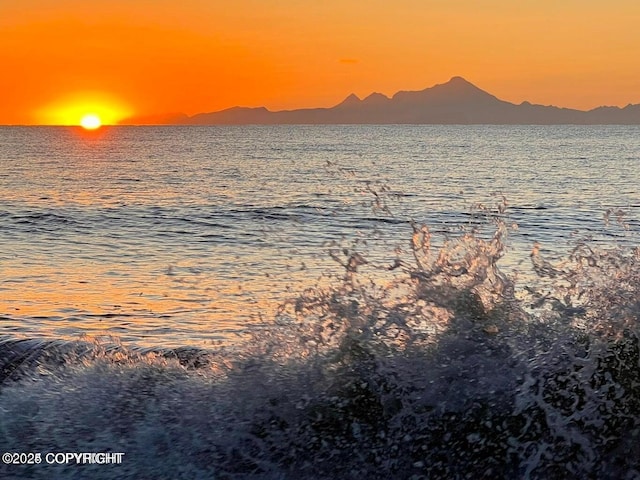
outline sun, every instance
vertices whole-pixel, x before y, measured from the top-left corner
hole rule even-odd
[[[106,125],[117,125],[123,120],[130,117],[136,113],[131,106],[112,94],[100,91],[83,91],[79,92],[62,94],[58,99],[44,105],[34,112],[35,123],[45,125],[70,126],[80,126],[86,131],[97,130]]]
[[[93,114],[85,114],[80,121],[80,125],[84,128],[88,130],[94,130],[100,127],[102,123],[100,119],[97,115]]]

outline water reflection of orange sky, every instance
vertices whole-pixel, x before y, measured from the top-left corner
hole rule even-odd
[[[188,275],[170,268],[150,274],[133,268],[127,272],[113,270],[114,266],[105,266],[89,262],[82,265],[10,265],[3,270],[3,294],[0,300],[0,310],[3,314],[1,329],[16,335],[35,336],[53,338],[77,338],[81,335],[115,335],[145,346],[145,337],[150,337],[146,346],[166,345],[173,346],[194,344],[204,346],[209,342],[234,338],[247,324],[273,317],[278,302],[265,295],[273,285],[273,278],[266,276],[248,279],[240,284],[234,280],[214,278],[208,275]]]
[[[151,176],[157,176],[157,161],[151,152],[148,157],[140,154],[140,146],[136,145],[139,157],[132,157],[132,153],[120,135],[124,127],[104,126],[95,130],[89,130],[77,127],[55,128],[53,138],[60,137],[62,146],[54,144],[46,145],[46,151],[37,153],[37,161],[43,163],[44,168],[22,170],[20,182],[0,183],[0,196],[7,201],[14,200],[39,207],[45,201],[48,206],[88,206],[96,208],[121,206],[127,204],[160,206],[203,201],[201,195],[192,189],[186,189],[180,181],[173,184],[165,182],[162,191],[158,191],[154,182],[145,182]],[[212,196],[223,196],[231,200],[236,194],[233,189],[206,185]],[[200,173],[195,167],[191,172],[184,161],[181,174],[197,183]],[[42,161],[48,157],[52,158],[50,162]]]

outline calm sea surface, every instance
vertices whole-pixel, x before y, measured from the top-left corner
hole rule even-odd
[[[250,324],[271,319],[277,306],[294,293],[317,283],[322,276],[341,269],[327,252],[333,247],[357,248],[367,259],[393,260],[395,249],[407,247],[411,234],[410,220],[427,224],[438,235],[454,234],[459,228],[483,222],[477,203],[492,208],[505,196],[507,221],[519,227],[510,233],[505,269],[517,269],[527,262],[534,241],[549,255],[561,254],[582,237],[605,247],[635,243],[640,226],[640,128],[621,126],[258,126],[254,127],[110,127],[91,134],[74,128],[0,127],[0,335],[71,339],[83,335],[115,335],[124,342],[150,346],[208,345],[218,341],[233,341]]]

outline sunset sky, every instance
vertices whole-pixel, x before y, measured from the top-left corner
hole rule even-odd
[[[180,112],[190,114],[213,111],[235,106],[265,106],[272,110],[335,105],[352,92],[362,97],[376,91],[389,95],[399,90],[420,90],[459,75],[504,100],[519,103],[525,101],[584,109],[605,105],[640,103],[640,3],[636,0],[371,0],[236,0],[0,0],[0,59],[2,66],[0,124],[77,124],[84,113],[98,113],[105,123],[115,123],[128,116]]]

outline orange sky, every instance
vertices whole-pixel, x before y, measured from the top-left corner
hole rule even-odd
[[[601,105],[640,103],[640,3],[636,0],[371,0],[236,0],[1,0],[0,5],[0,96],[0,124],[76,123],[84,112],[95,111],[109,124],[128,116],[173,112],[197,113],[241,105],[280,109],[334,105],[353,92],[363,97],[375,90],[390,95],[399,90],[420,90],[459,75],[502,99],[518,103],[522,101],[586,109]]]

